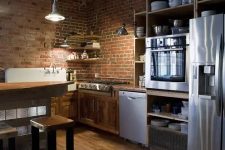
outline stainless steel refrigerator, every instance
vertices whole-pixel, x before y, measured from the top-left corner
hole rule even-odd
[[[190,56],[191,62],[190,66],[189,101],[189,108],[188,141],[188,150],[225,150],[225,120],[224,116],[225,94],[225,64],[224,41],[224,31],[225,27],[224,24],[225,18],[224,14],[219,14],[211,16],[202,17],[190,20]]]

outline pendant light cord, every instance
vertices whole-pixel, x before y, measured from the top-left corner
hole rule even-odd
[[[58,0],[53,0],[52,5],[52,12],[55,13],[56,11],[56,1]]]

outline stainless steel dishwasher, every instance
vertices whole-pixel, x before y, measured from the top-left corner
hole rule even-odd
[[[124,91],[120,91],[119,94],[119,111],[120,131],[120,136],[131,141],[142,144],[146,146],[148,145],[148,136],[147,117],[147,97],[146,93],[130,92]]]

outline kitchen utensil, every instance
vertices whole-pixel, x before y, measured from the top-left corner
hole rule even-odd
[[[181,114],[184,116],[188,116],[188,107],[182,107],[181,110]]]
[[[202,17],[208,16],[216,14],[216,11],[214,10],[209,10],[205,11],[202,11],[201,14]]]
[[[189,27],[173,27],[171,28],[172,34],[188,33],[189,31]]]
[[[140,56],[140,61],[145,61],[145,55],[140,55],[139,58]]]
[[[182,5],[187,4],[189,4],[189,0],[182,0]]]
[[[180,107],[176,106],[173,106],[172,111],[173,114],[177,114],[180,113],[181,109],[180,111]]]
[[[160,10],[161,9],[168,8],[168,2],[166,1],[155,1],[151,3],[151,11]]]
[[[187,101],[182,101],[183,106],[187,108],[188,108],[189,104],[189,102]]]
[[[181,129],[181,124],[179,123],[171,123],[168,125],[168,129],[169,128],[173,130],[180,131]]]
[[[170,7],[174,7],[178,6],[182,4],[182,0],[169,0],[169,5]]]
[[[165,25],[153,25],[154,31],[156,35],[165,35],[169,33],[169,26]]]
[[[144,32],[144,27],[137,27],[136,29],[136,33],[137,37],[143,37],[145,35]]]
[[[151,125],[153,126],[162,127],[166,127],[168,125],[169,121],[168,120],[160,119],[155,119],[151,120]]]
[[[172,21],[173,26],[176,27],[182,27],[184,23],[184,21],[182,20],[177,19],[173,20],[169,20],[171,23]]]
[[[188,132],[188,124],[186,123],[180,123],[181,127],[181,133],[187,134]]]

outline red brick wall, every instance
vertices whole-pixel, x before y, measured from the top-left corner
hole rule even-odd
[[[133,10],[140,11],[145,10],[145,0],[115,0],[111,1],[103,0],[95,0],[89,8],[89,14],[93,14],[89,16],[88,23],[89,30],[94,30],[94,32],[101,35],[102,37],[100,41],[101,43],[101,52],[103,60],[98,64],[93,66],[93,72],[101,73],[100,74],[101,77],[107,77],[127,79],[131,82],[133,81],[134,69],[134,53],[133,55],[134,47],[134,28],[133,30],[134,23]],[[117,36],[115,33],[116,29],[120,27],[122,23],[126,23],[126,28],[130,35],[122,36]]]
[[[44,16],[51,12],[50,0],[0,0],[0,66],[7,68],[10,67],[45,67],[53,63],[57,64],[57,66],[66,67],[70,67],[78,70],[79,77],[94,77],[94,73],[96,72],[105,77],[119,77],[133,79],[133,14],[130,8],[134,6],[141,11],[145,9],[145,0],[130,0],[132,5],[125,5],[130,1],[126,0],[124,1],[116,0],[112,1],[100,0],[94,0],[94,4],[89,4],[87,9],[83,7],[79,8],[80,0],[58,0],[59,2],[58,6],[60,13],[66,17],[65,21],[58,23],[52,23],[45,20]],[[102,48],[101,50],[103,59],[100,63],[92,65],[66,63],[65,60],[70,51],[56,47],[62,42],[64,37],[70,32],[86,33],[95,23],[96,25],[94,30],[102,35],[101,42]],[[116,29],[121,25],[123,21],[126,23],[129,34],[128,36],[119,37],[113,34]],[[120,8],[121,3],[125,8]],[[96,13],[98,18],[96,23]]]

